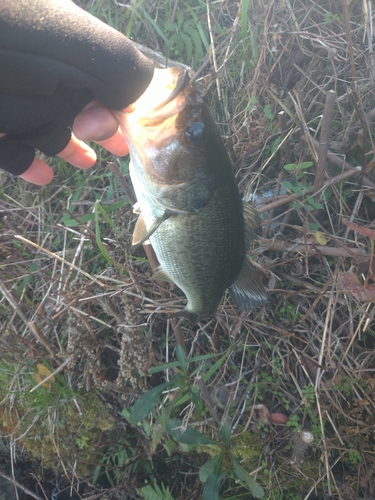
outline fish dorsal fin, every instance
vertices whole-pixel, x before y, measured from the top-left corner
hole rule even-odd
[[[261,218],[258,212],[250,203],[243,201],[243,210],[245,229],[245,248],[248,249],[256,236],[256,232],[259,227],[261,222]]]
[[[240,310],[247,312],[264,304],[266,300],[266,292],[258,276],[254,267],[249,260],[245,258],[242,268],[233,284],[229,288],[229,292],[233,301],[234,301]]]
[[[150,280],[155,281],[161,281],[172,282],[173,284],[173,281],[164,269],[160,266],[158,266],[155,270]]]
[[[156,219],[149,229],[148,231],[145,223],[142,213],[140,214],[135,226],[133,234],[132,246],[140,245],[150,238],[151,235],[158,229],[160,225],[172,215],[172,211],[166,210],[162,216]]]

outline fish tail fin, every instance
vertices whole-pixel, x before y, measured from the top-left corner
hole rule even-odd
[[[258,276],[254,267],[246,257],[244,263],[235,281],[229,288],[229,292],[232,299],[241,310],[247,312],[255,308],[260,307],[266,302],[266,292]]]

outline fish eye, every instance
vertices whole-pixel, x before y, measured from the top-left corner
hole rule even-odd
[[[204,126],[202,123],[198,122],[190,122],[185,131],[185,138],[188,143],[192,145],[197,145],[202,137],[203,135],[204,130]]]

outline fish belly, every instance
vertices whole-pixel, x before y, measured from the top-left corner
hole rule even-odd
[[[197,214],[178,215],[172,216],[164,222],[160,226],[150,238],[152,244],[161,266],[173,281],[185,294],[188,300],[187,306],[180,314],[194,317],[202,317],[212,314],[220,302],[226,288],[232,284],[241,268],[244,260],[244,243],[241,206],[236,210],[236,206],[225,204],[220,197],[220,192],[216,194],[208,205]]]
[[[245,258],[244,225],[242,203],[236,186],[229,183],[216,191],[209,203],[196,214],[177,214],[164,221],[149,238],[161,266],[170,278],[184,293],[188,300],[186,307],[176,315],[187,316],[194,320],[213,314],[220,302],[226,289],[232,284],[241,269]],[[151,228],[155,221],[162,216],[165,209],[155,200],[150,197],[144,182],[141,166],[131,161],[130,171],[140,210],[147,229]]]

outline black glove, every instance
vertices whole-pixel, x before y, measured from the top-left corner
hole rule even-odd
[[[23,173],[33,161],[35,148],[50,156],[60,153],[69,142],[71,134],[70,128],[75,118],[90,101],[97,99],[106,107],[119,110],[134,102],[144,91],[150,82],[153,72],[153,64],[139,52],[126,37],[81,9],[69,0],[0,0],[0,133],[6,133],[5,138],[0,139],[0,167],[16,175]]]

